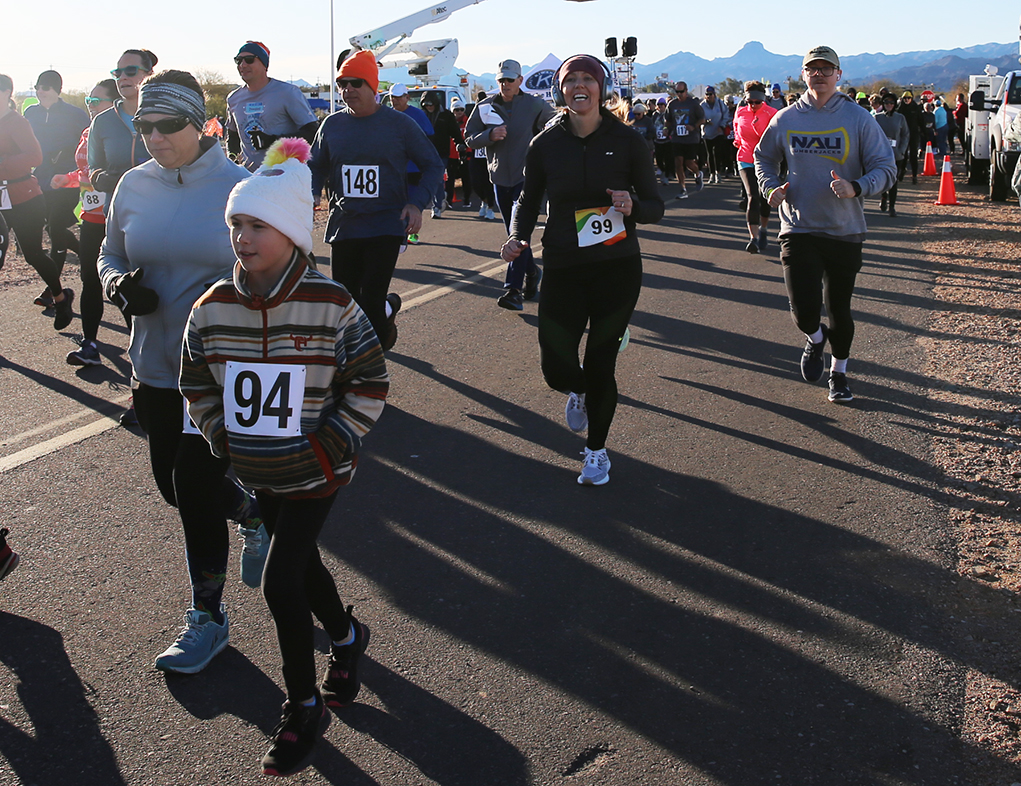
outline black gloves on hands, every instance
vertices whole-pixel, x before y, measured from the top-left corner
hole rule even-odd
[[[259,129],[253,129],[247,133],[251,140],[253,146],[258,152],[269,148],[279,137],[267,134]]]
[[[159,305],[159,295],[152,289],[144,286],[140,283],[144,273],[141,267],[129,273],[120,275],[111,282],[107,293],[111,301],[115,305],[127,316],[143,316],[153,313]]]

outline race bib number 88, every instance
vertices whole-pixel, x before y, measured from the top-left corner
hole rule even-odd
[[[612,207],[598,207],[579,210],[575,212],[579,247],[586,247],[600,244],[611,245],[627,237],[624,222],[624,216]]]
[[[342,168],[342,178],[341,189],[343,197],[362,198],[379,198],[379,166],[345,165]]]
[[[228,361],[224,383],[224,402],[225,428],[230,433],[271,437],[301,436],[301,413],[304,400],[306,369],[303,365],[247,363]]]
[[[81,194],[82,208],[87,211],[102,208],[105,202],[106,192],[100,192],[90,189],[82,189]]]

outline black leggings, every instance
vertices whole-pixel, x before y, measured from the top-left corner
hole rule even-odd
[[[473,157],[469,161],[468,165],[469,175],[473,191],[479,195],[481,201],[491,209],[495,206],[495,200],[494,189],[489,177],[487,160],[485,158],[477,159]]]
[[[704,140],[707,154],[707,160],[711,174],[717,174],[724,170],[727,166],[726,155],[726,146],[733,144],[723,134],[712,139]]]
[[[897,176],[892,187],[882,195],[888,199],[889,208],[894,208],[898,192],[898,184],[903,177],[905,172],[907,160],[905,159],[896,160],[897,172]]]
[[[556,391],[585,393],[589,424],[586,446],[593,451],[604,448],[617,403],[615,367],[621,339],[628,325],[640,294],[642,279],[642,257],[637,254],[626,258],[545,270],[538,311],[538,332],[543,376],[548,386]],[[583,364],[579,364],[579,348],[587,324],[589,329]]]
[[[272,538],[263,576],[263,593],[276,627],[282,662],[282,670],[288,699],[297,703],[314,697],[317,683],[315,662],[313,614],[333,641],[341,641],[349,635],[351,622],[340,598],[333,577],[323,564],[317,545],[317,539],[333,504],[337,492],[323,498],[299,499],[283,498],[256,491],[264,523]]]
[[[4,214],[10,229],[17,235],[20,248],[26,260],[36,271],[54,296],[62,291],[59,268],[52,258],[42,250],[42,235],[46,220],[46,203],[44,195],[40,195],[20,204],[14,205]]]
[[[80,230],[80,248],[79,255],[82,286],[80,308],[84,341],[95,341],[98,333],[98,328],[104,314],[104,294],[98,271],[98,258],[101,246],[105,236],[105,224],[83,221]]]
[[[803,234],[793,234],[780,237],[780,255],[793,321],[802,333],[810,335],[818,331],[823,302],[830,317],[830,331],[829,340],[833,358],[848,359],[855,331],[851,308],[851,303],[856,277],[862,266],[862,243],[849,242]]]
[[[332,277],[346,288],[364,312],[381,340],[388,335],[385,304],[390,284],[404,238],[399,236],[378,236],[380,237],[349,239],[331,243],[331,261]]]
[[[771,210],[768,200],[763,196],[759,188],[754,168],[740,168],[739,172],[744,190],[747,196],[746,218],[749,225],[756,226],[760,224],[761,218],[768,218]]]
[[[670,142],[664,143],[654,143],[654,153],[656,165],[663,174],[664,178],[668,179],[674,177],[674,164],[672,146]]]
[[[133,404],[140,425],[147,435],[153,476],[161,494],[168,504],[177,508],[183,525],[188,565],[193,587],[193,606],[199,608],[195,594],[195,588],[203,575],[218,577],[225,574],[229,550],[229,535],[226,521],[236,508],[241,490],[235,483],[226,477],[229,461],[213,455],[203,436],[183,433],[184,399],[179,390],[153,387],[142,383],[133,393]],[[204,606],[213,605],[208,611],[217,616],[223,581]]]
[[[77,223],[74,211],[80,199],[80,191],[66,187],[44,191],[47,215],[47,229],[51,242],[51,255],[58,267],[58,271],[62,271],[67,250],[71,250],[77,255],[80,249],[78,239],[69,228]]]
[[[912,174],[913,177],[917,176],[918,172],[919,137],[918,135],[911,135],[909,142],[908,157],[910,161]]]

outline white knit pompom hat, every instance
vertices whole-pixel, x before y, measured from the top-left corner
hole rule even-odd
[[[232,217],[239,214],[248,215],[263,221],[285,235],[306,255],[312,252],[313,209],[311,175],[307,163],[311,148],[303,138],[285,138],[277,141],[268,149],[262,165],[253,175],[236,184],[229,195],[224,217],[229,225]]]

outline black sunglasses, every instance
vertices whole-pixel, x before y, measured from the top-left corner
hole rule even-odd
[[[54,88],[50,86],[46,85],[36,85],[33,89],[37,92],[54,90]]]
[[[239,65],[243,62],[248,65],[252,65],[258,58],[253,55],[248,55],[244,56],[238,56],[234,58],[234,62]]]
[[[116,78],[118,78],[123,74],[129,77],[134,77],[140,71],[144,73],[148,73],[148,70],[140,66],[132,65],[121,68],[116,68],[110,71],[111,75]]]
[[[500,84],[507,84],[512,83],[516,81],[516,79],[508,78],[501,78],[497,80]]]
[[[760,105],[765,102],[761,100],[748,100],[747,104],[754,105]]]
[[[137,132],[144,136],[151,135],[154,130],[158,131],[161,135],[166,136],[179,132],[188,126],[191,121],[187,118],[182,116],[180,117],[169,118],[156,121],[149,121],[138,119],[133,119],[133,125]]]
[[[337,78],[336,82],[337,86],[341,88],[350,87],[356,89],[361,89],[365,84],[365,80],[361,78]]]

